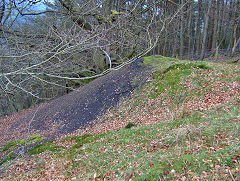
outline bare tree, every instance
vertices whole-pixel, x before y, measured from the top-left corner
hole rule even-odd
[[[208,5],[206,11],[205,19],[204,28],[203,36],[202,47],[200,58],[201,59],[205,58],[204,57],[206,43],[208,30],[209,17],[211,8],[212,2],[213,1],[209,0]]]
[[[239,17],[239,0],[200,0],[196,1],[190,0],[165,0],[161,1],[157,0],[83,0],[57,0],[53,1],[41,0],[1,0],[0,5],[0,66],[1,72],[0,77],[0,116],[29,107],[34,103],[42,102],[64,94],[81,86],[98,77],[106,74],[111,71],[119,69],[137,58],[146,54],[161,54],[165,56],[180,56],[180,58],[190,57],[204,59],[210,49],[218,56],[218,50],[227,49],[229,54],[237,52],[240,44]]]
[[[118,13],[114,4],[110,5],[113,1],[106,1],[100,2],[96,0],[88,1],[80,1],[60,0],[53,3],[47,3],[49,9],[39,12],[29,12],[14,6],[12,11],[16,11],[23,16],[28,17],[26,23],[11,28],[2,22],[2,30],[0,33],[2,43],[0,60],[1,68],[1,90],[1,106],[12,110],[0,114],[5,114],[25,108],[29,107],[32,103],[41,102],[64,94],[70,90],[76,88],[90,80],[106,74],[111,71],[119,69],[125,65],[149,52],[155,45],[162,29],[156,35],[152,28],[157,9],[152,8],[145,11],[150,18],[144,18],[138,10],[141,0],[134,5]],[[108,12],[103,8],[106,2],[111,7]],[[14,105],[6,105],[6,102],[12,102]]]

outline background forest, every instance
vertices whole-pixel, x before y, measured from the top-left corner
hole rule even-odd
[[[239,50],[240,38],[240,0],[112,0],[1,0],[0,7],[0,116],[4,116],[65,94],[83,85],[96,78],[130,63],[135,59],[147,55],[158,54],[183,59],[202,60],[206,57],[212,56],[217,59],[220,54],[231,56]]]

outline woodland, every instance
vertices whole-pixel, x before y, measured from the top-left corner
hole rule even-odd
[[[202,60],[210,56],[217,60],[219,55],[225,55],[232,56],[239,51],[240,37],[240,0],[112,0],[0,0],[0,7],[0,116],[4,116],[63,95],[72,91],[96,78],[118,69],[145,55],[159,55],[181,59]]]

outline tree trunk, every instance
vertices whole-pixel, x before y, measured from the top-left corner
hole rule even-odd
[[[200,57],[201,61],[204,57],[205,49],[207,38],[207,33],[209,21],[209,17],[211,6],[211,0],[209,0],[207,10],[207,12],[205,16],[204,30],[203,34],[205,35],[203,35],[202,48]]]
[[[240,44],[240,36],[234,45],[232,49],[232,54],[234,54],[238,45]]]
[[[201,7],[202,5],[202,0],[198,0],[198,12],[197,21],[197,25],[195,33],[195,47],[196,45],[195,50],[195,51],[199,56],[200,52],[199,54],[201,47],[201,17],[202,11],[201,13],[202,9]]]
[[[220,1],[217,1],[215,14],[214,17],[214,26],[213,35],[212,44],[212,48],[211,46],[212,51],[216,51],[216,47],[219,45],[217,45],[219,34],[218,36],[219,32],[219,25],[218,27],[219,23],[219,13]]]
[[[234,37],[233,37],[235,25],[235,11],[234,13],[235,8],[234,8],[232,0],[230,0],[229,15],[229,21],[228,21],[229,23],[227,29],[228,27],[228,33],[229,31],[231,32],[228,43],[228,47],[227,51],[229,56],[231,56],[232,52],[233,42]]]
[[[4,16],[5,8],[5,0],[2,0],[2,6],[0,8],[0,28],[1,30],[2,21]]]
[[[233,8],[232,25],[233,23],[231,37],[229,45],[231,50],[229,51],[230,53],[228,54],[233,55],[236,49],[237,45],[237,25],[238,27],[237,22],[239,20],[236,20],[240,17],[237,15],[239,4],[240,4],[239,1],[236,1],[232,8]]]
[[[189,12],[188,27],[188,53],[189,59],[191,57],[191,53],[192,43],[192,12],[193,14],[192,9],[192,2],[189,8],[190,9]]]
[[[176,57],[177,53],[177,48],[179,39],[178,38],[179,27],[179,23],[177,24],[176,25],[177,28],[175,33],[173,34],[175,34],[174,38],[173,42],[174,40],[173,47],[172,57]],[[177,22],[179,22],[179,18],[177,18]]]
[[[184,14],[182,9],[181,14],[180,29],[180,59],[183,59],[184,47]],[[184,0],[182,0],[181,3],[182,6],[184,4]]]
[[[214,33],[214,29],[215,23],[214,25],[215,21],[214,20],[216,8],[216,0],[212,0],[211,6],[210,10],[211,9],[209,16],[209,28],[208,30],[209,34],[208,49],[209,52],[212,52],[213,41],[214,37],[213,39]]]

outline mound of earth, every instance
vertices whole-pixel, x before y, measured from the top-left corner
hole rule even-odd
[[[125,97],[130,95],[132,91],[147,80],[149,73],[149,67],[140,65],[143,59],[138,59],[132,63],[118,70],[112,72],[102,77],[98,78],[77,90],[56,99],[46,104],[43,104],[35,108],[32,108],[22,113],[20,117],[16,116],[16,118],[10,121],[12,123],[7,126],[5,124],[1,124],[0,132],[1,143],[14,139],[24,138],[26,135],[39,133],[46,136],[53,137],[69,133],[92,124],[95,119],[111,107],[116,105],[122,97]],[[0,122],[7,121],[9,120],[7,118],[0,120]]]

